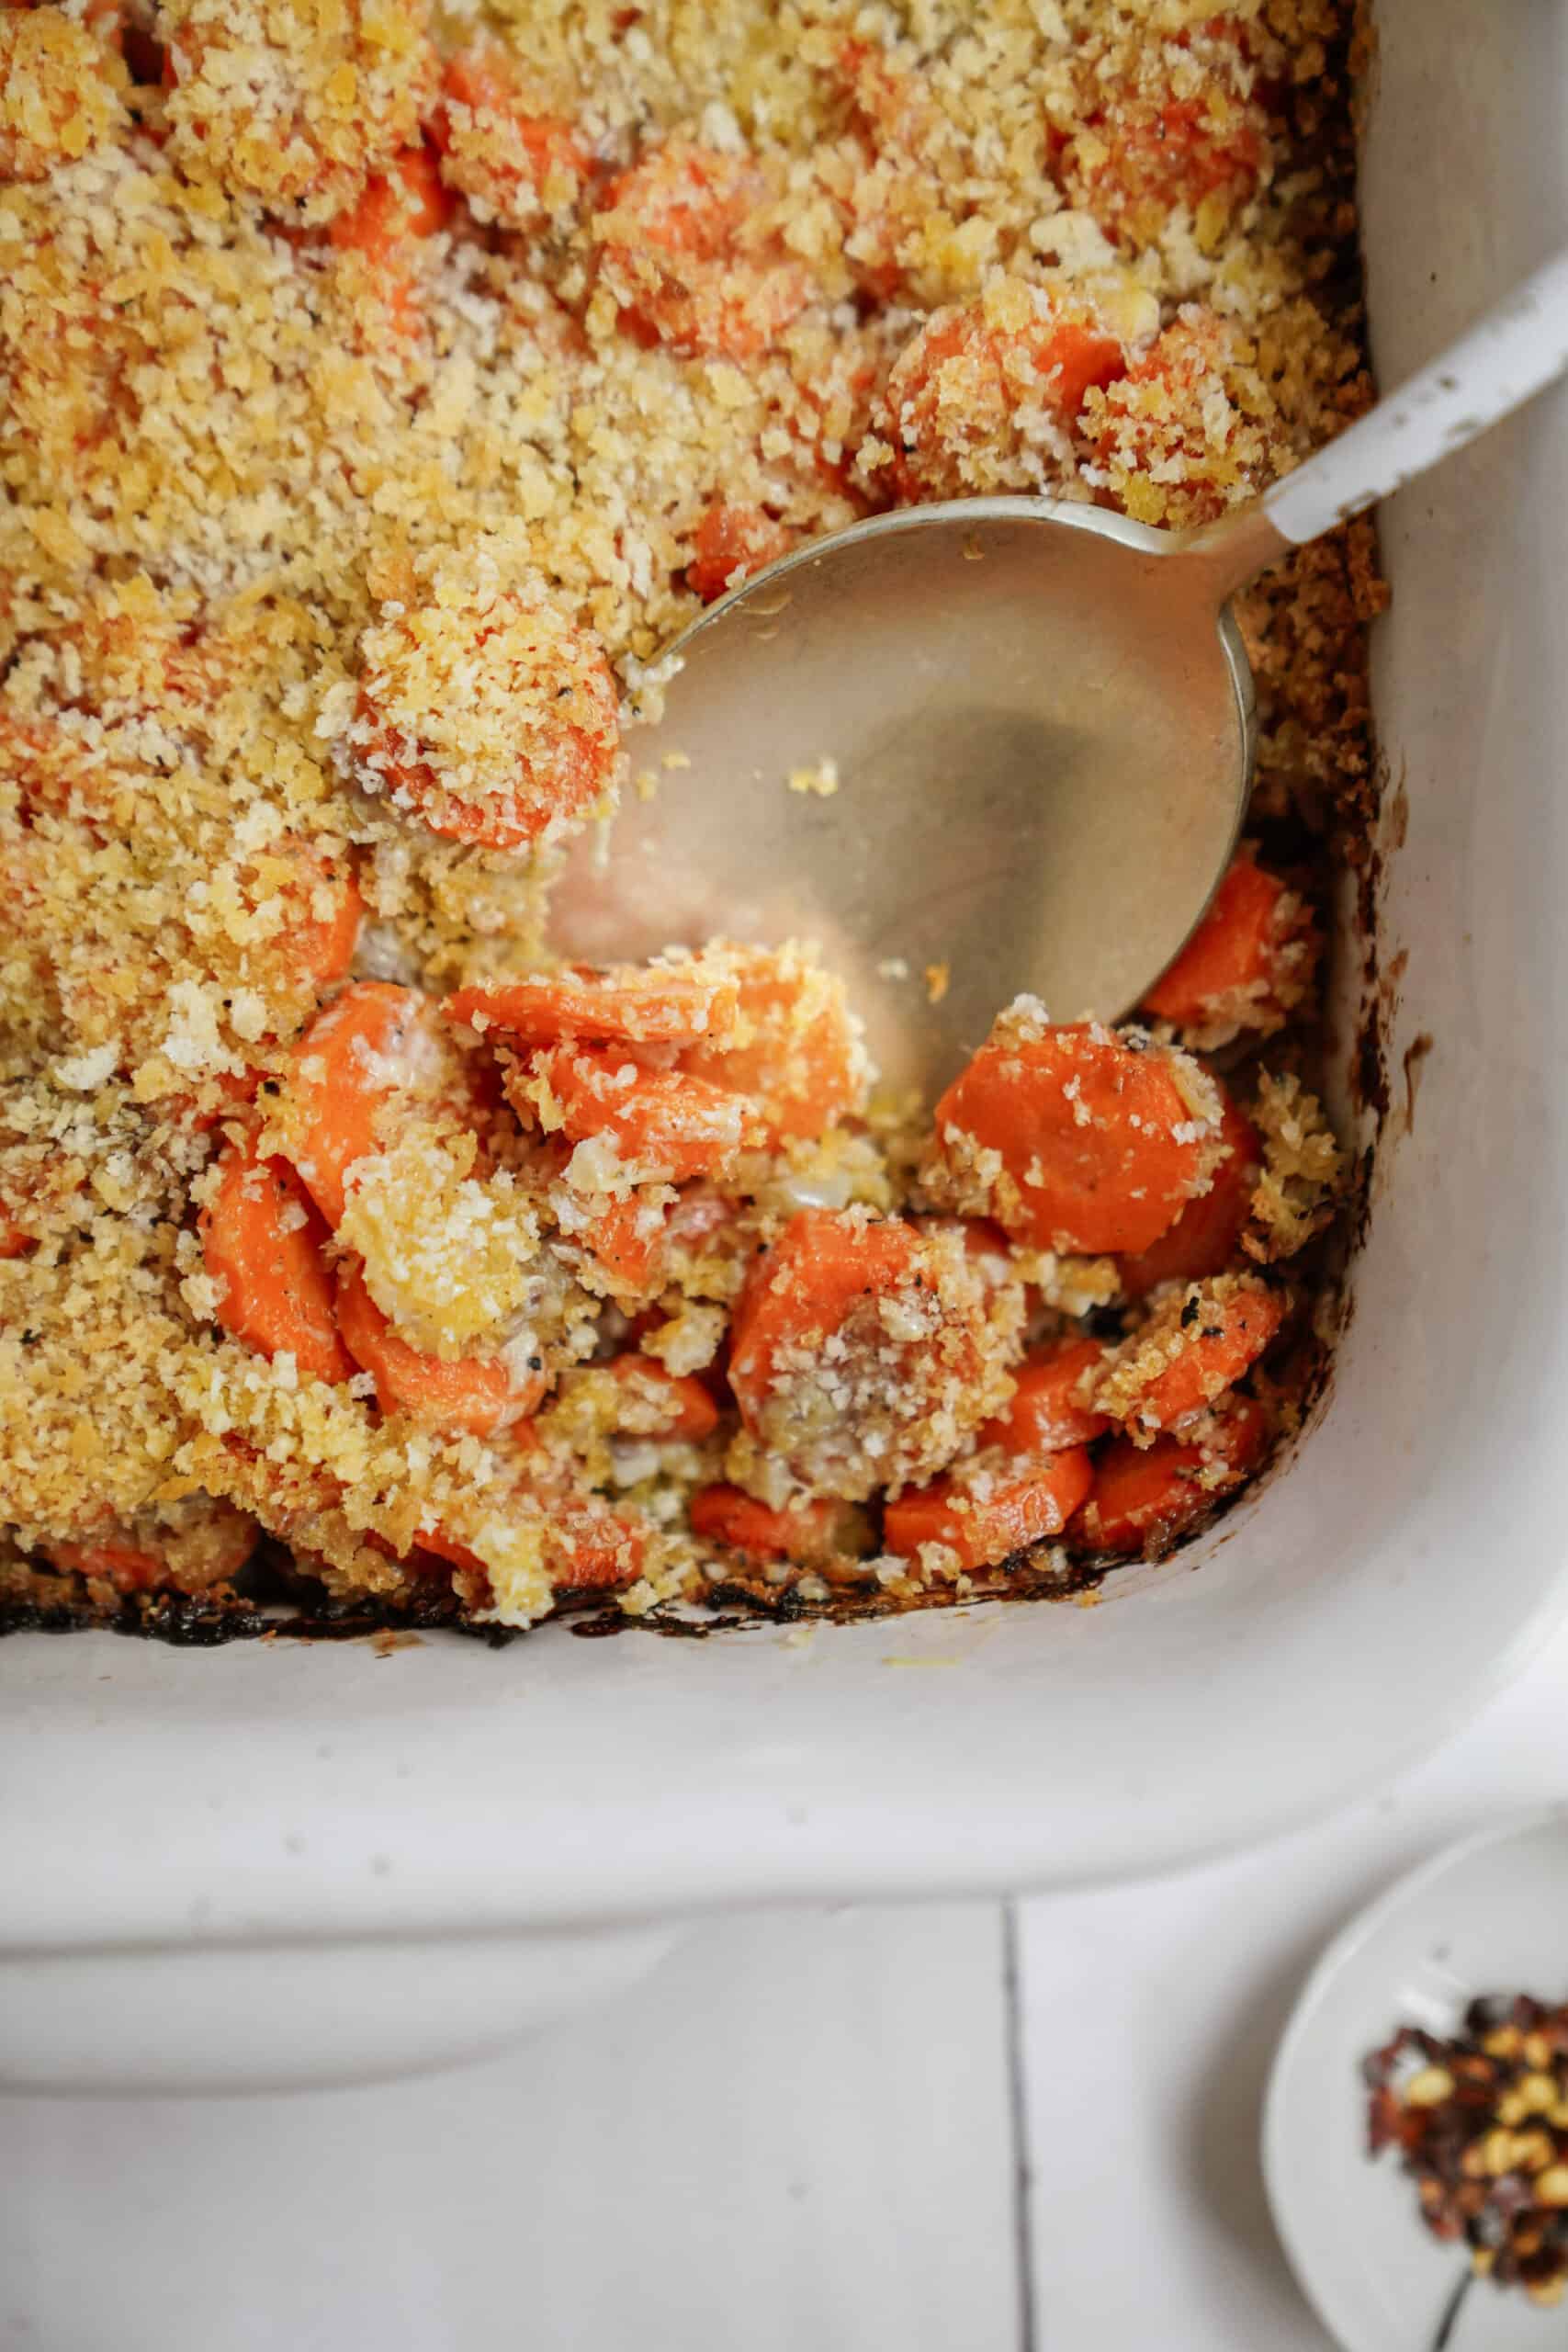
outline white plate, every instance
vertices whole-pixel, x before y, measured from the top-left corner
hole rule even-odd
[[[1373,2162],[1365,2155],[1367,2098],[1360,2061],[1404,2022],[1449,2034],[1475,1994],[1530,1992],[1550,2002],[1568,1998],[1568,1806],[1559,1806],[1460,1842],[1398,1882],[1339,1933],[1316,1964],[1291,2016],[1273,2065],[1263,2123],[1263,2166],[1275,2221],[1299,2280],[1326,2327],[1349,2352],[1429,2352],[1467,2259],[1463,2247],[1438,2244],[1417,2218],[1415,2187],[1391,2152]],[[1516,2290],[1499,2291],[1478,2280],[1464,2300],[1449,2342],[1449,2352],[1549,2352],[1564,2339],[1563,2312],[1543,2312]]]

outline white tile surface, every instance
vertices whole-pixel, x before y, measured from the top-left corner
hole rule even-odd
[[[705,1925],[621,2006],[463,2074],[368,2092],[188,2104],[0,2102],[0,2347],[21,2352],[1325,2352],[1274,2243],[1257,2168],[1258,2106],[1274,2040],[1306,1965],[1343,1917],[1392,1874],[1443,1841],[1506,1811],[1568,1793],[1568,1632],[1502,1702],[1398,1788],[1276,1849],[1156,1885],[1025,1903],[1017,1909],[1021,2119],[1010,2112],[1004,1917],[994,1905],[804,1914]],[[1033,2169],[1028,2256],[1036,2289],[1032,2328],[1022,2326],[1013,2167],[1021,2121]]]
[[[0,2101],[0,2345],[17,2352],[1015,2352],[1018,2306],[999,1911],[985,1905],[736,1920],[704,1928],[617,2008],[475,2069],[389,2088],[305,2097],[186,2103]]]
[[[1037,1901],[1020,1909],[1020,1962],[1029,2116],[1036,2335],[1041,2352],[1139,2352],[1150,2340],[1150,2285],[1157,2281],[1159,2352],[1323,2352],[1328,2342],[1296,2291],[1272,2234],[1257,2160],[1259,2104],[1274,2042],[1309,1964],[1337,1925],[1383,1883],[1433,1849],[1497,1815],[1568,1795],[1568,1631],[1488,1713],[1391,1792],[1268,1852],[1148,1886]],[[1325,1737],[1332,1737],[1332,1693],[1325,1693]],[[1137,2261],[1122,2252],[1135,2233]]]

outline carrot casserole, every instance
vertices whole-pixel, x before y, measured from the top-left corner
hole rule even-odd
[[[1350,192],[1348,6],[1333,0],[77,0],[0,15],[0,1602],[13,1623],[108,1623],[187,1636],[257,1629],[290,1600],[312,1618],[526,1627],[562,1607],[670,1623],[720,1604],[795,1613],[913,1607],[1001,1591],[1089,1593],[1108,1566],[1167,1551],[1233,1496],[1297,1422],[1348,1161],[1314,1091],[1315,1033],[1334,868],[1362,857],[1371,796],[1362,633],[1381,593],[1365,525],[1293,557],[1243,601],[1262,707],[1260,770],[1243,845],[1200,930],[1132,1022],[1111,1031],[1015,1002],[934,1107],[885,1097],[840,983],[812,946],[688,939],[648,965],[567,968],[548,953],[548,878],[560,844],[632,790],[620,738],[663,648],[703,604],[799,542],[895,504],[1010,491],[1099,501],[1164,526],[1210,520],[1297,461],[1367,404]]]

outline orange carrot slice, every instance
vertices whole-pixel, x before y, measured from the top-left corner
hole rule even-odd
[[[915,1227],[897,1218],[869,1220],[839,1211],[809,1210],[797,1214],[751,1272],[732,1321],[729,1379],[744,1419],[753,1427],[763,1410],[779,1356],[803,1349],[818,1351],[854,1308],[879,1293],[893,1293],[912,1277],[920,1247]]]
[[[1076,421],[1090,386],[1104,385],[1121,373],[1126,364],[1122,347],[1088,303],[1032,290],[1028,297],[1029,311],[1013,323],[998,323],[985,298],[933,311],[892,368],[886,395],[895,442],[894,479],[901,499],[953,497],[985,485],[970,478],[969,462],[976,454],[1005,447],[1021,413],[1043,410],[1069,426]]]
[[[733,1027],[682,1051],[681,1067],[694,1076],[741,1092],[755,1102],[767,1145],[773,1148],[794,1137],[816,1136],[857,1107],[865,1087],[865,1062],[840,981],[796,951],[731,949],[727,955],[739,980],[738,1012]]]
[[[551,975],[459,988],[446,1000],[444,1010],[451,1019],[476,1026],[499,1028],[536,1045],[574,1040],[686,1046],[726,1036],[734,1027],[739,991],[733,978],[694,964],[689,967],[663,965],[566,968]]]
[[[990,1482],[983,1493],[966,1489],[952,1477],[940,1477],[925,1487],[908,1490],[885,1507],[884,1539],[888,1551],[910,1558],[926,1544],[940,1544],[956,1555],[961,1568],[971,1570],[994,1566],[1031,1544],[1058,1535],[1089,1493],[1094,1477],[1089,1454],[1081,1445],[1048,1453],[1012,1478]]]
[[[1173,1280],[1198,1281],[1220,1273],[1236,1259],[1240,1237],[1250,1215],[1251,1198],[1263,1160],[1260,1140],[1251,1121],[1227,1096],[1224,1103],[1220,1133],[1222,1154],[1209,1190],[1188,1203],[1169,1229],[1145,1250],[1122,1258],[1119,1269],[1123,1290],[1130,1298],[1141,1298],[1160,1283]]]
[[[350,1172],[356,1163],[379,1150],[378,1116],[415,1070],[434,1033],[434,1005],[421,991],[385,982],[358,982],[347,989],[310,1023],[293,1047],[286,1116],[294,1163],[321,1211],[334,1228],[344,1216]]]
[[[368,790],[384,790],[438,834],[498,851],[516,850],[584,811],[605,793],[614,778],[620,739],[616,684],[602,644],[560,602],[521,590],[456,605],[435,600],[412,605],[364,631],[360,643],[365,661],[352,739],[358,775]]]
[[[329,240],[337,250],[359,254],[367,266],[370,283],[395,331],[409,338],[420,332],[423,311],[415,251],[418,243],[446,228],[454,202],[441,179],[433,153],[423,146],[401,150],[387,173],[373,176],[355,203],[334,217],[328,228]]]
[[[617,1589],[636,1580],[642,1571],[647,1545],[643,1529],[597,1502],[567,1505],[552,1512],[552,1537],[559,1558],[552,1576],[557,1589],[574,1592]]]
[[[646,1204],[635,1195],[625,1200],[610,1200],[595,1210],[592,1225],[586,1238],[588,1247],[611,1292],[621,1297],[648,1295],[661,1285],[667,1244],[667,1221],[662,1211],[656,1216],[646,1214]]]
[[[733,1486],[719,1484],[696,1490],[689,1498],[688,1520],[693,1533],[699,1539],[756,1559],[784,1558],[807,1563],[841,1555],[858,1555],[865,1547],[863,1519],[852,1507],[833,1500],[816,1500],[772,1509]]]
[[[1291,922],[1290,894],[1281,880],[1259,867],[1246,849],[1234,859],[1204,916],[1186,945],[1145,996],[1145,1010],[1178,1026],[1201,1026],[1217,1014],[1251,1008],[1266,1014],[1275,1003],[1283,948],[1303,935],[1303,924]]]
[[[1285,1318],[1285,1302],[1259,1281],[1243,1278],[1212,1286],[1190,1285],[1172,1340],[1181,1346],[1168,1365],[1143,1385],[1125,1419],[1140,1430],[1161,1430],[1212,1405],[1250,1368],[1274,1338]],[[1136,1349],[1136,1337],[1127,1346]]]
[[[744,1097],[681,1070],[649,1069],[632,1060],[625,1049],[559,1046],[536,1053],[533,1068],[548,1092],[540,1104],[543,1124],[562,1130],[574,1143],[603,1136],[612,1141],[622,1162],[636,1166],[640,1176],[675,1182],[715,1172],[732,1160],[749,1138],[751,1124]]]
[[[264,1079],[262,1069],[248,1067],[236,1070],[206,1073],[198,1093],[181,1093],[164,1098],[162,1107],[170,1117],[186,1123],[198,1134],[208,1134],[226,1121],[239,1117],[254,1102]]]
[[[453,208],[452,199],[440,176],[435,156],[427,146],[401,149],[387,172],[372,177],[358,200],[333,218],[328,232],[331,243],[340,249],[353,249],[378,263],[391,260],[407,241],[434,236],[447,225]]]
[[[1015,1393],[1005,1411],[981,1428],[976,1440],[978,1446],[1000,1445],[1012,1453],[1033,1456],[1091,1442],[1111,1428],[1110,1418],[1084,1402],[1084,1391],[1093,1384],[1090,1376],[1104,1365],[1108,1351],[1100,1341],[1066,1336],[1034,1351],[1017,1370]]]
[[[768,348],[812,298],[812,280],[804,266],[757,223],[769,197],[768,184],[753,160],[672,138],[607,184],[595,212],[602,279],[618,302],[621,329],[643,343],[659,344],[684,356],[754,357]]]
[[[643,1530],[595,1501],[568,1503],[542,1489],[529,1498],[536,1508],[547,1510],[553,1585],[558,1591],[577,1592],[615,1589],[634,1581],[641,1572],[646,1548]],[[481,1557],[438,1528],[419,1533],[416,1547],[470,1573],[486,1574]]]
[[[370,1295],[361,1265],[355,1263],[340,1273],[336,1303],[338,1325],[344,1342],[360,1367],[375,1378],[378,1401],[384,1411],[400,1411],[437,1428],[485,1436],[528,1418],[542,1401],[547,1384],[542,1369],[526,1371],[519,1380],[502,1357],[443,1359],[422,1353],[404,1341]]]
[[[58,1570],[110,1582],[122,1591],[148,1590],[155,1587],[167,1575],[167,1563],[157,1554],[126,1542],[102,1540],[85,1543],[54,1542],[44,1546],[45,1555]]]
[[[191,1589],[192,1574],[200,1589],[230,1580],[246,1565],[255,1549],[262,1531],[250,1515],[227,1506],[216,1506],[197,1521],[194,1545],[187,1533],[166,1544],[146,1539],[135,1526],[122,1526],[105,1535],[77,1542],[51,1542],[42,1547],[46,1557],[60,1570],[109,1581],[122,1591],[148,1590],[170,1582]]]
[[[508,228],[536,226],[541,214],[573,203],[592,165],[592,149],[568,119],[538,110],[524,89],[512,58],[496,44],[479,43],[460,51],[447,61],[444,77],[445,102],[434,125],[446,179],[473,201],[481,213]]]
[[[355,1369],[335,1327],[333,1282],[323,1257],[328,1228],[291,1166],[281,1159],[261,1159],[253,1145],[230,1147],[220,1162],[217,1192],[198,1218],[206,1270],[218,1286],[217,1319],[227,1332],[269,1357],[291,1352],[300,1377],[333,1384],[346,1381]]]
[[[1168,1230],[1201,1180],[1212,1135],[1173,1075],[1177,1066],[1160,1048],[1139,1048],[1091,1023],[1031,1030],[1000,1024],[936,1105],[937,1147],[952,1168],[970,1170],[989,1194],[987,1204],[1011,1235],[1040,1247],[1095,1253],[1145,1250]],[[999,1175],[987,1169],[991,1154],[1001,1163]]]
[[[1228,74],[1209,67],[1193,91],[1193,69],[1188,68],[1188,87],[1180,96],[1169,84],[1151,83],[1146,73],[1098,83],[1101,107],[1085,119],[1059,169],[1071,200],[1089,211],[1109,236],[1127,249],[1156,242],[1174,208],[1184,205],[1193,215],[1206,251],[1226,220],[1248,199],[1258,186],[1266,154],[1267,117],[1255,97],[1244,98]],[[1245,29],[1235,29],[1236,20],[1218,12],[1203,23],[1202,31],[1245,43]],[[1184,34],[1174,46],[1190,46]]]
[[[1235,322],[1202,304],[1189,303],[1136,358],[1124,375],[1087,400],[1084,422],[1104,484],[1100,495],[1141,521],[1181,526],[1216,520],[1248,489],[1262,488],[1268,479],[1269,435],[1253,413],[1256,380],[1247,363],[1253,347]]]
[[[320,844],[297,836],[287,836],[262,854],[268,857],[285,856],[295,872],[284,889],[292,908],[286,937],[287,957],[299,981],[323,990],[346,976],[351,967],[365,909],[352,864],[341,855],[333,855]]]
[[[718,499],[712,501],[700,518],[694,537],[693,558],[686,570],[687,584],[706,605],[716,601],[732,587],[790,551],[796,535],[760,507]]]
[[[1007,1391],[1000,1360],[1008,1343],[992,1317],[997,1304],[981,1273],[947,1236],[927,1234],[902,1218],[870,1219],[863,1210],[798,1212],[752,1268],[732,1319],[729,1380],[747,1430],[808,1489],[852,1501],[937,1473]]]
[[[1127,1437],[1116,1438],[1095,1463],[1092,1490],[1070,1532],[1093,1549],[1125,1553],[1163,1550],[1246,1476],[1260,1458],[1269,1435],[1268,1417],[1255,1399],[1236,1398],[1201,1440],[1184,1441],[1165,1434],[1143,1449]]]
[[[634,1433],[660,1439],[682,1439],[696,1442],[709,1436],[719,1423],[719,1409],[706,1387],[694,1376],[674,1374],[657,1361],[638,1351],[615,1357],[603,1367],[626,1388],[627,1400],[626,1428]]]

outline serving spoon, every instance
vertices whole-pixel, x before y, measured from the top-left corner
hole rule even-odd
[[[1123,1017],[1192,933],[1232,855],[1247,807],[1257,743],[1254,684],[1230,599],[1274,561],[1433,466],[1516,409],[1568,368],[1568,252],[1550,262],[1453,345],[1318,453],[1248,504],[1201,529],[1166,533],[1090,504],[1005,495],[917,506],[863,522],[785,556],[715,604],[671,647],[660,714],[626,733],[633,783],[610,830],[573,851],[552,899],[553,942],[563,954],[604,962],[722,935],[759,945],[811,938],[847,981],[885,1080],[931,1093],[949,1080],[1012,997],[1033,993],[1055,1020]]]

